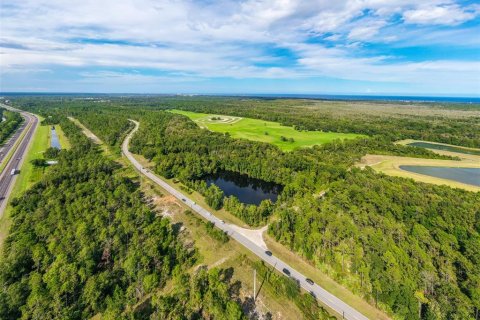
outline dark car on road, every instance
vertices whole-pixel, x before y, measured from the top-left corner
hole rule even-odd
[[[312,280],[308,278],[305,279],[305,280],[308,284],[313,285],[314,284],[313,280]]]
[[[283,267],[283,271],[282,269],[283,273],[285,273],[286,275],[290,275],[290,271],[288,269],[284,268]]]
[[[266,252],[265,250],[265,254],[269,256],[272,256],[272,252],[267,250]]]
[[[312,291],[309,292],[309,293],[312,297],[316,298],[316,294]]]

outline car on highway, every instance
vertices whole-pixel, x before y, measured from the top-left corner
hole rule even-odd
[[[291,273],[290,272],[287,268],[283,268],[283,270],[282,270],[284,274],[288,275],[289,277]]]
[[[309,292],[309,293],[312,297],[317,298],[315,293],[312,291]]]
[[[314,285],[313,279],[312,281],[310,278],[306,278],[305,280],[308,284],[313,285]]]
[[[186,202],[186,199],[184,198],[182,198],[182,201]]]
[[[225,222],[224,220],[220,220],[220,221],[223,225]]]
[[[265,250],[265,254],[269,256],[272,256],[272,252],[267,250],[266,252]]]

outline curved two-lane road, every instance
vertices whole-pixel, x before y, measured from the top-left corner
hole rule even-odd
[[[160,186],[188,206],[207,220],[213,222],[216,226],[256,255],[261,259],[281,272],[286,269],[290,272],[289,276],[298,281],[301,287],[312,294],[320,301],[336,312],[345,319],[354,320],[367,320],[368,318],[344,302],[321,287],[315,284],[311,285],[306,281],[306,277],[275,256],[267,255],[264,249],[263,249],[240,234],[234,231],[232,227],[215,216],[210,212],[197,204],[182,193],[172,187],[163,180],[142,166],[133,156],[128,149],[129,143],[133,134],[139,129],[139,122],[130,120],[135,123],[135,127],[127,136],[122,145],[122,152],[134,166],[137,170]]]

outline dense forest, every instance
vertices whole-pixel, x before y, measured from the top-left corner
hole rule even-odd
[[[368,293],[391,308],[397,314],[411,320],[420,312],[422,319],[472,319],[474,307],[480,308],[480,194],[445,187],[416,183],[410,180],[386,176],[380,177],[370,169],[364,170],[354,169],[346,174],[343,179],[332,183],[323,198],[319,199],[310,194],[292,198],[285,207],[276,211],[277,218],[269,227],[269,233],[282,243],[318,265],[328,265],[333,271],[334,277],[340,281],[349,273],[355,275],[353,287],[358,292]]]
[[[393,144],[396,139],[415,138],[477,147],[480,140],[478,117],[449,117],[435,116],[362,114],[357,117],[319,112],[315,106],[300,107],[282,100],[254,101],[250,99],[218,98],[132,98],[118,101],[113,99],[102,104],[82,101],[59,102],[46,108],[43,102],[23,104],[29,109],[45,113],[60,113],[74,115],[101,137],[113,145],[118,145],[130,118],[140,121],[140,128],[131,142],[131,150],[152,161],[156,172],[168,178],[174,177],[205,195],[207,202],[214,208],[224,207],[252,226],[269,224],[269,234],[353,290],[398,317],[408,319],[473,319],[480,308],[480,197],[478,193],[420,183],[407,179],[389,177],[372,171],[355,169],[351,166],[367,153],[434,158],[446,158],[424,149]],[[266,143],[233,139],[226,135],[201,129],[186,117],[162,111],[169,108],[261,118],[293,125],[298,129],[342,131],[368,134],[369,138],[333,142],[328,144],[286,152]],[[229,171],[284,185],[283,192],[275,204],[263,203],[259,206],[245,206],[233,197],[225,198],[220,190],[214,186],[207,188],[202,178],[219,170]]]
[[[183,278],[188,277],[185,272],[195,261],[196,253],[194,249],[186,249],[178,234],[167,219],[161,218],[147,206],[137,184],[124,176],[118,164],[104,157],[73,123],[65,119],[60,118],[62,128],[74,147],[70,151],[62,150],[58,155],[58,164],[50,168],[42,180],[20,197],[12,201],[13,206],[11,231],[4,245],[0,265],[0,319],[86,319],[100,313],[103,319],[159,319],[167,307],[166,303],[174,299],[181,305],[189,305],[191,311],[183,319],[196,319],[200,316],[206,318],[243,319],[242,311],[237,300],[229,298],[227,280],[216,275],[222,270],[202,271],[192,276],[192,293],[196,298],[199,283],[205,295],[215,294],[215,299],[205,300],[197,305],[187,295],[169,296],[163,297],[160,290],[172,277]],[[157,298],[145,299],[154,292]],[[142,308],[134,307],[141,302]]]
[[[0,144],[2,144],[19,126],[23,121],[23,119],[19,113],[15,112],[13,112],[0,108],[0,120],[5,117],[5,121],[0,122]]]

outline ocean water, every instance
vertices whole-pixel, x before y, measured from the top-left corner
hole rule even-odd
[[[39,96],[84,97],[128,97],[175,97],[173,96],[190,97],[200,96],[235,97],[275,99],[281,98],[300,99],[338,100],[343,101],[378,101],[401,102],[436,102],[470,104],[480,104],[480,96],[476,97],[458,97],[436,96],[408,96],[386,95],[341,95],[319,94],[238,94],[234,93],[230,94],[217,94],[213,93],[209,94],[197,94],[193,93],[189,94],[164,94],[146,93],[142,94],[134,93],[72,93],[51,93],[43,92],[39,93],[31,92],[0,92],[0,96],[6,97],[13,96]]]

